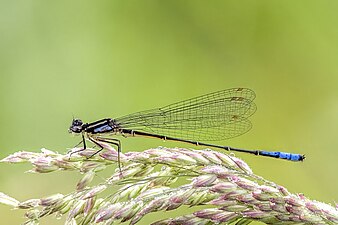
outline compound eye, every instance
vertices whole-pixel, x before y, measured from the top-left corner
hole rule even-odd
[[[76,126],[81,126],[83,124],[82,120],[78,119],[74,119],[76,120],[73,120],[73,125]]]
[[[69,129],[69,131],[70,133],[75,132],[73,133],[78,133],[83,132],[81,131],[85,128],[83,128],[83,124],[82,120],[78,119],[73,119],[72,124]]]

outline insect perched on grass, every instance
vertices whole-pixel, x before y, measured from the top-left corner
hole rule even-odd
[[[223,149],[229,151],[242,152],[257,155],[277,158],[295,161],[303,161],[306,156],[299,154],[260,150],[250,150],[206,143],[199,141],[217,141],[232,138],[243,134],[250,130],[252,126],[248,118],[256,111],[256,106],[254,102],[255,94],[252,90],[245,88],[232,88],[204,95],[179,102],[160,108],[143,111],[117,118],[106,118],[90,123],[84,123],[79,119],[73,119],[72,123],[69,129],[69,133],[78,133],[82,135],[83,149],[75,151],[78,152],[86,149],[86,138],[101,148],[95,154],[99,153],[103,148],[102,143],[108,143],[117,146],[118,150],[118,163],[120,169],[120,161],[121,143],[118,139],[107,137],[109,135],[121,135],[125,137],[135,137],[140,136],[158,138],[164,140],[176,141],[213,148]]]

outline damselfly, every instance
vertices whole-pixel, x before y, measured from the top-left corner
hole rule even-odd
[[[232,138],[243,134],[250,130],[252,126],[248,118],[256,111],[256,106],[254,102],[255,94],[252,90],[245,88],[233,88],[204,95],[176,103],[160,108],[143,111],[118,118],[106,118],[90,123],[84,123],[79,119],[73,119],[72,123],[69,129],[69,133],[80,133],[82,136],[83,149],[77,151],[81,151],[86,149],[86,138],[101,148],[95,154],[101,151],[104,147],[99,142],[105,142],[117,146],[118,152],[118,162],[120,168],[120,161],[121,143],[119,139],[112,138],[108,138],[107,135],[116,135],[120,134],[124,137],[134,137],[138,136],[158,138],[164,140],[177,141],[202,146],[221,149],[229,151],[241,152],[264,156],[296,161],[304,161],[305,155],[275,151],[255,150],[250,150],[206,143],[199,141],[217,141]]]

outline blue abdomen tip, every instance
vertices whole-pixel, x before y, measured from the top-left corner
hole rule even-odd
[[[260,151],[259,154],[260,155],[272,157],[277,158],[284,159],[292,161],[303,161],[305,158],[305,156],[300,154],[296,154],[283,152],[274,152],[264,151]]]

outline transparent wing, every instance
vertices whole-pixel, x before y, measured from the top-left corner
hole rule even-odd
[[[156,134],[185,139],[196,140],[222,140],[238,136],[250,130],[251,124],[247,118],[251,116],[256,110],[256,106],[253,102],[255,94],[252,90],[244,88],[235,88],[220,91],[172,104],[161,108],[144,111],[132,114],[116,119],[116,123],[122,128],[129,129],[138,130]]]

